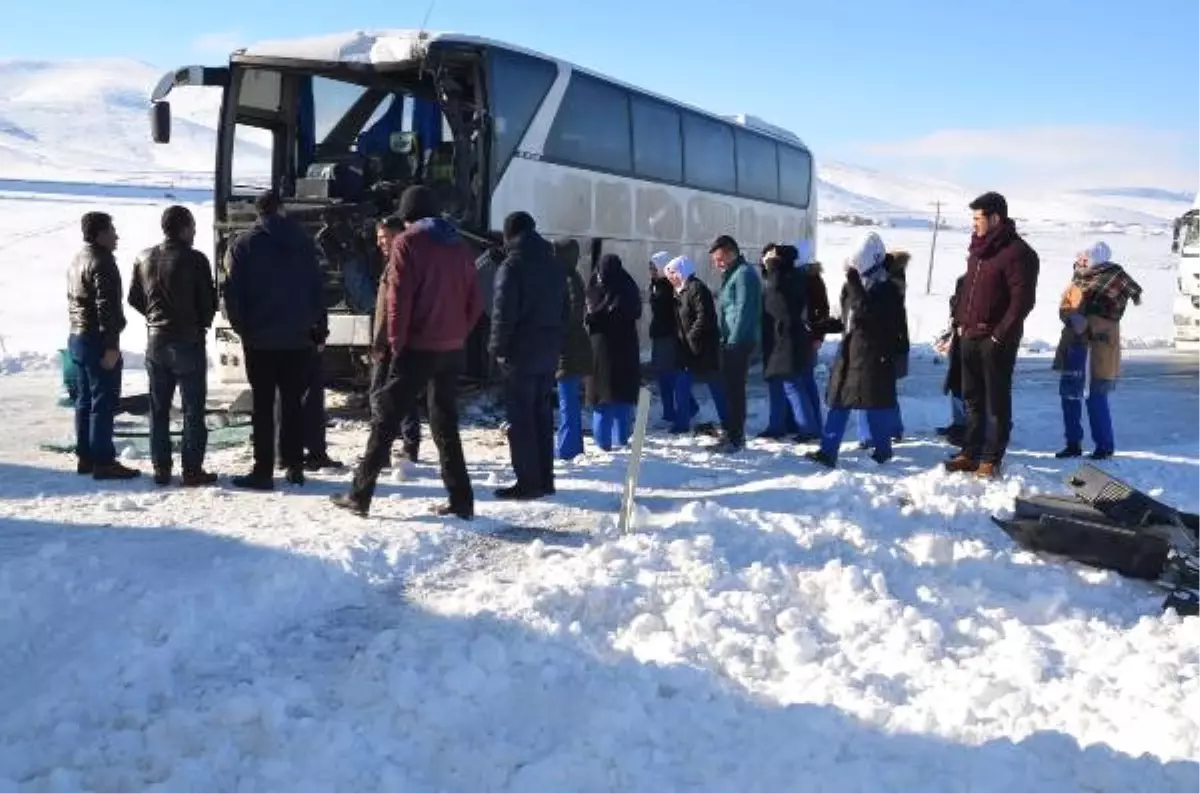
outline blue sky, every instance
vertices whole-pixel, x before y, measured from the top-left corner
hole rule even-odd
[[[1071,187],[1150,186],[1194,191],[1200,168],[1200,57],[1197,38],[1200,10],[1195,0],[1126,1],[1013,0],[1003,3],[969,3],[962,0],[608,0],[602,3],[562,0],[436,0],[429,19],[430,29],[469,32],[522,44],[719,113],[749,112],[796,131],[821,157],[950,179],[970,185]],[[0,57],[31,59],[127,56],[167,68],[191,62],[219,62],[235,47],[260,39],[385,27],[419,27],[429,8],[428,0],[356,0],[350,3],[304,0],[209,0],[203,3],[172,3],[169,14],[138,0],[60,0],[56,3],[8,2],[0,32]]]

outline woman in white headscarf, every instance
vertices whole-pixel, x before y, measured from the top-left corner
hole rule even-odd
[[[1095,448],[1090,457],[1097,460],[1109,459],[1115,452],[1115,440],[1108,396],[1115,386],[1119,374],[1120,360],[1119,324],[1130,301],[1140,305],[1142,289],[1121,266],[1111,261],[1111,250],[1107,244],[1098,242],[1078,254],[1070,282],[1060,302],[1060,314],[1064,327],[1053,365],[1060,373],[1060,394],[1067,445],[1055,456],[1061,459],[1081,456],[1083,436],[1082,415],[1086,404],[1092,438]]]
[[[812,461],[831,468],[836,466],[840,447],[851,411],[866,411],[871,432],[872,458],[882,464],[892,457],[892,438],[897,400],[896,381],[897,362],[906,351],[907,330],[905,326],[903,300],[887,269],[887,249],[878,234],[871,232],[865,235],[846,262],[846,282],[841,295],[841,341],[831,372],[827,396],[829,408],[819,450],[806,456]]]

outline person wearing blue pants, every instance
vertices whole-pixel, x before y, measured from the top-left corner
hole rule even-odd
[[[651,347],[651,366],[655,374],[664,422],[674,423],[676,417],[675,382],[678,371],[677,360],[677,315],[674,289],[661,271],[671,258],[667,252],[661,251],[652,255],[648,266],[649,288],[649,302],[651,313],[649,332]]]
[[[866,411],[871,432],[872,458],[880,464],[892,458],[893,409],[896,404],[896,359],[905,352],[904,343],[906,336],[902,298],[896,285],[887,275],[888,254],[881,238],[873,232],[864,236],[847,262],[847,275],[841,298],[841,341],[830,377],[828,395],[829,408],[819,450],[805,455],[809,460],[830,468],[835,468],[851,410]]]
[[[117,461],[113,437],[114,421],[120,397],[123,370],[119,336],[125,327],[121,278],[114,255],[119,239],[111,216],[101,212],[88,212],[80,218],[84,247],[74,258],[68,272],[67,291],[69,322],[68,351],[75,368],[77,385],[75,411],[77,473],[99,480],[129,480],[141,475]]]
[[[768,427],[760,434],[760,438],[777,439],[792,433],[807,437],[814,437],[820,434],[819,418],[813,416],[805,398],[801,375],[812,368],[812,344],[805,318],[807,290],[803,274],[796,269],[797,250],[794,246],[770,244],[766,248],[763,261],[766,272],[763,289],[762,345],[763,349],[763,372],[768,384],[769,410]]]
[[[584,453],[581,410],[582,379],[591,373],[593,363],[591,345],[585,324],[586,310],[586,289],[578,269],[580,250],[577,241],[567,238],[554,241],[555,256],[566,274],[566,325],[563,338],[563,349],[559,359],[556,375],[559,411],[559,421],[555,441],[555,457],[561,460],[570,460]]]
[[[1140,305],[1142,289],[1119,265],[1111,261],[1111,251],[1106,243],[1098,242],[1077,256],[1071,282],[1060,301],[1060,314],[1064,327],[1053,365],[1060,373],[1060,396],[1063,415],[1066,446],[1055,455],[1060,459],[1081,457],[1083,437],[1082,414],[1086,404],[1091,434],[1095,448],[1089,457],[1096,460],[1110,459],[1116,451],[1109,397],[1119,375],[1120,353],[1119,325],[1129,301]]]
[[[637,401],[640,387],[640,354],[637,325],[642,309],[641,298],[636,284],[616,254],[605,254],[594,269],[586,293],[586,320],[592,351],[594,392],[593,439],[600,449],[610,451],[614,445],[623,446],[627,444],[632,430],[633,408]]]
[[[688,432],[697,411],[692,389],[694,381],[706,382],[720,421],[724,425],[727,415],[725,394],[718,378],[720,345],[718,322],[713,294],[695,274],[695,266],[687,256],[673,258],[663,270],[678,296],[677,350],[679,369],[675,384],[676,405],[690,404],[695,408],[689,412],[677,412],[671,431],[674,435]]]
[[[823,278],[823,265],[814,259],[814,242],[811,238],[796,241],[797,257],[797,268],[802,275],[806,293],[804,322],[809,331],[811,351],[807,366],[800,373],[801,394],[806,415],[810,417],[810,426],[816,430],[812,435],[798,435],[797,442],[809,442],[818,440],[825,422],[822,416],[822,400],[815,373],[825,335],[825,327],[830,318],[830,309],[827,291]]]

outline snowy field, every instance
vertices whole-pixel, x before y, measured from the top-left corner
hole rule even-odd
[[[99,485],[70,473],[70,458],[36,451],[37,442],[69,436],[69,410],[52,407],[57,383],[49,372],[0,378],[0,764],[2,790],[992,790],[1195,791],[1200,753],[1197,619],[1159,613],[1163,592],[1145,584],[1020,552],[988,519],[1023,488],[1058,491],[1069,466],[1049,457],[1058,440],[1055,384],[1039,359],[1023,363],[1009,478],[998,484],[945,475],[936,464],[947,451],[929,438],[947,408],[937,389],[942,367],[920,361],[905,386],[904,411],[912,436],[884,469],[847,447],[842,471],[820,472],[800,458],[801,449],[757,441],[736,458],[712,456],[694,439],[648,438],[636,534],[622,537],[613,528],[625,455],[594,452],[559,470],[557,498],[528,506],[496,503],[489,492],[508,473],[506,451],[495,430],[471,429],[465,435],[480,517],[471,525],[435,520],[428,506],[443,495],[431,461],[384,481],[374,516],[364,521],[331,509],[325,497],[346,486],[347,474],[316,475],[304,488],[270,494],[156,489],[150,482]],[[1193,365],[1135,354],[1115,400],[1120,450],[1113,472],[1189,510],[1197,507],[1197,380]],[[333,454],[351,461],[363,448],[364,428],[350,423],[332,433]],[[212,454],[211,466],[226,476],[249,468],[248,449]],[[762,426],[765,406],[759,394],[750,427]]]
[[[304,488],[268,493],[158,490],[148,481],[101,485],[71,474],[72,459],[38,450],[38,444],[70,437],[71,411],[55,407],[57,372],[40,370],[65,337],[64,272],[78,245],[78,217],[92,208],[112,211],[122,239],[118,257],[127,280],[134,252],[158,239],[163,197],[97,187],[84,197],[13,184],[0,195],[0,363],[0,538],[0,790],[991,790],[1196,791],[1200,766],[1200,621],[1159,612],[1164,593],[1149,585],[1019,551],[990,521],[1023,489],[1058,492],[1072,466],[1052,459],[1062,441],[1056,383],[1044,351],[1058,338],[1056,304],[1075,252],[1095,236],[1036,228],[1028,236],[1042,256],[1041,286],[1017,380],[1015,437],[1004,482],[945,475],[932,428],[946,421],[942,364],[919,352],[901,399],[909,437],[888,467],[878,467],[848,442],[839,471],[818,470],[801,459],[805,449],[754,440],[742,456],[713,457],[698,439],[647,438],[637,532],[622,538],[614,528],[626,455],[595,452],[559,470],[557,497],[527,506],[494,502],[490,489],[508,481],[507,449],[497,431],[475,426],[464,433],[480,517],[470,525],[434,519],[428,506],[443,496],[428,440],[422,464],[385,480],[370,520],[334,511],[325,499],[347,485],[349,473],[314,475]],[[1119,453],[1113,473],[1186,510],[1197,510],[1200,448],[1196,359],[1162,350],[1131,350],[1114,403]],[[1169,334],[1172,275],[1166,237],[1123,234],[1104,237],[1147,291],[1122,328],[1128,347],[1158,347]],[[964,265],[967,236],[954,230],[939,233],[931,296],[923,295],[930,231],[883,229],[886,242],[914,253],[908,310],[914,342],[929,341],[945,325],[947,293]],[[818,246],[836,296],[841,261],[861,229],[822,224]],[[364,426],[346,422],[331,433],[334,456],[352,462],[365,446]],[[140,317],[129,312],[127,393],[142,391]],[[248,448],[212,452],[209,465],[225,477],[249,470]],[[761,389],[752,401],[751,434],[766,423]],[[210,206],[190,203],[202,229],[212,221]]]

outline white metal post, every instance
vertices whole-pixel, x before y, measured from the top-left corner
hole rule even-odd
[[[636,415],[631,442],[630,456],[625,478],[619,522],[619,532],[624,535],[629,532],[633,522],[634,502],[640,470],[642,448],[647,425],[651,398],[650,391],[643,386],[639,392]]]

